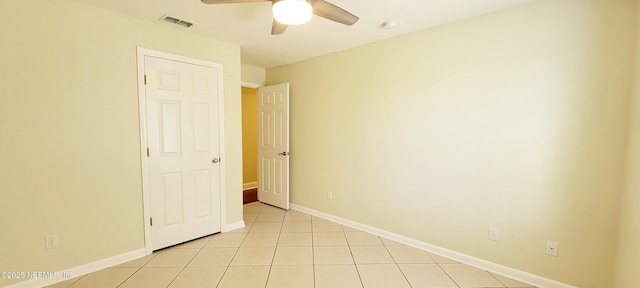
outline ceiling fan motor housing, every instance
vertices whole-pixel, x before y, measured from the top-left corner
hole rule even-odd
[[[295,25],[304,23],[308,21],[312,14],[333,21],[350,26],[356,23],[360,19],[357,16],[335,5],[323,0],[200,0],[206,4],[218,4],[241,3],[263,2],[268,1],[272,1],[272,8],[276,21],[273,21],[271,35],[283,34],[288,25]],[[281,5],[292,7],[298,7],[299,10],[292,10],[297,12],[283,12],[286,16],[279,16]],[[303,18],[296,20],[289,20],[283,19],[290,16]],[[299,16],[304,14],[304,18]]]

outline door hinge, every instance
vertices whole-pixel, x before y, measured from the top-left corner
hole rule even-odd
[[[146,151],[147,153],[147,157],[150,157],[150,149],[148,146]]]
[[[151,216],[150,219],[150,226],[153,226],[153,220]]]
[[[146,86],[147,82],[147,76],[145,73],[144,78],[144,83]]]

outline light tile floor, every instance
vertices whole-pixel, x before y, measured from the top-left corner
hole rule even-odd
[[[297,211],[286,211],[257,202],[244,205],[245,228],[226,233],[209,236],[159,251],[145,257],[54,285],[48,287],[90,287],[94,288],[127,287],[174,287],[262,288],[313,287],[318,288],[391,287],[438,288],[455,287],[503,287],[518,288],[531,286],[386,239]]]

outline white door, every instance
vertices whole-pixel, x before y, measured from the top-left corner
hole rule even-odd
[[[219,69],[153,57],[145,56],[145,86],[147,125],[149,196],[150,200],[151,244],[153,251],[221,231],[220,176],[220,153],[218,124],[219,86]]]
[[[259,145],[258,180],[258,200],[271,205],[285,209],[289,209],[289,83],[263,87],[258,89],[258,141]]]

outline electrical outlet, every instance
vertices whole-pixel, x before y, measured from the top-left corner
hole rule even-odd
[[[557,256],[558,250],[558,243],[553,241],[548,241],[547,243],[546,250],[546,254],[554,256]]]
[[[491,240],[498,241],[499,236],[499,232],[497,228],[491,227],[489,229],[489,239]]]
[[[327,198],[328,200],[332,200],[332,193],[333,192],[329,191],[327,193]]]
[[[58,236],[55,234],[45,235],[45,245],[46,249],[50,249],[58,247]]]

